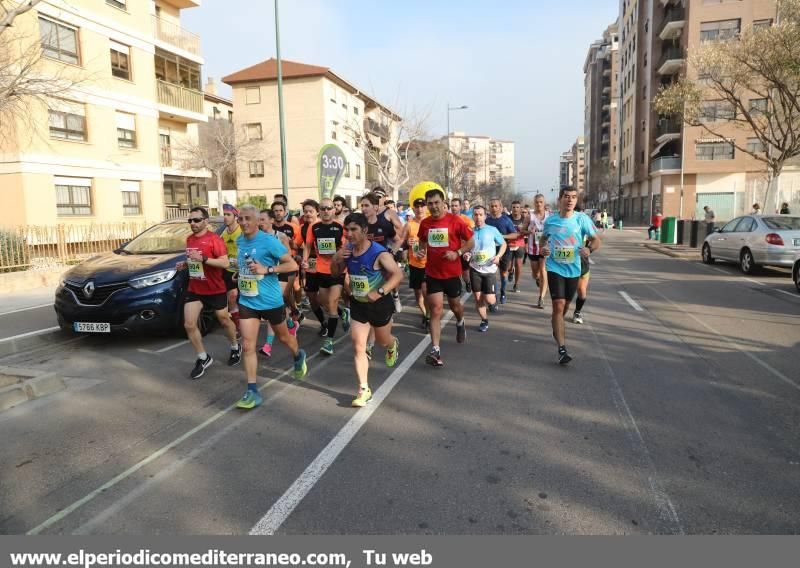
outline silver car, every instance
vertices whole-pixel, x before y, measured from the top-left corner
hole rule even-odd
[[[792,277],[798,292],[800,292],[800,251],[795,256],[794,264],[792,270]]]
[[[733,220],[711,234],[706,238],[702,248],[702,260],[707,264],[712,264],[716,259],[737,262],[744,273],[749,274],[753,272],[760,266],[793,267],[796,255],[800,250],[800,216],[786,215],[746,215]]]

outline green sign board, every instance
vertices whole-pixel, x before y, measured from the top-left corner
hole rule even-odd
[[[319,153],[317,166],[319,189],[319,199],[332,198],[347,165],[347,161],[343,152],[336,144],[328,144],[323,146]]]

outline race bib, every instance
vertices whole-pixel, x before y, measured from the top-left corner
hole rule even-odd
[[[369,284],[368,277],[363,275],[350,275],[351,291],[354,298],[367,298],[369,291]]]
[[[202,261],[187,260],[187,264],[190,278],[195,279],[205,279],[204,269]]]
[[[482,251],[484,250],[476,252],[474,257],[477,263],[481,265],[486,264],[494,255],[491,251]]]
[[[316,272],[317,268],[317,258],[315,257],[309,257],[307,263],[308,261],[308,269],[306,269],[310,272]]]
[[[575,258],[575,247],[563,247],[557,246],[553,247],[552,256],[555,262],[566,264],[570,264],[574,262]]]
[[[433,228],[429,230],[428,237],[428,245],[432,247],[441,248],[447,248],[449,244],[448,228]]]
[[[258,280],[261,279],[260,275],[256,276],[239,276],[238,283],[238,287],[242,296],[247,297],[254,297],[259,295],[258,287]]]
[[[534,234],[534,238],[536,246],[538,246],[543,235],[543,232],[541,231],[535,231]]]
[[[336,253],[336,238],[317,238],[317,249],[320,254],[331,255]]]

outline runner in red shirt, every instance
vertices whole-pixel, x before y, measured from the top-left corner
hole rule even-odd
[[[456,317],[457,343],[464,343],[466,336],[463,308],[460,297],[462,290],[461,273],[462,275],[461,256],[466,252],[472,250],[474,243],[473,232],[462,218],[447,211],[444,190],[437,184],[430,182],[430,187],[425,195],[430,215],[421,221],[418,234],[419,244],[418,258],[427,257],[426,266],[426,297],[430,311],[430,330],[432,342],[432,350],[426,358],[426,363],[439,367],[443,365],[440,350],[440,326],[443,310],[443,296],[447,295],[450,309]]]
[[[199,379],[213,362],[213,358],[206,352],[197,322],[203,309],[213,309],[230,342],[231,352],[228,363],[231,367],[241,361],[242,349],[236,338],[236,327],[229,314],[226,286],[222,272],[230,266],[227,248],[222,238],[208,229],[208,211],[202,207],[195,207],[190,210],[188,221],[191,227],[192,235],[187,237],[187,261],[179,263],[179,268],[189,267],[189,283],[184,305],[184,325],[189,339],[198,354],[195,365],[190,374],[191,379]]]

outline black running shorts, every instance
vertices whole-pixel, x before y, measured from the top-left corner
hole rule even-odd
[[[372,303],[364,302],[352,301],[350,305],[351,314],[351,319],[358,322],[368,324],[376,328],[383,327],[391,322],[394,311],[394,302],[391,295],[387,295]]]
[[[426,277],[425,269],[409,265],[409,287],[414,290],[420,290],[422,287],[422,285],[425,281],[425,275]]]
[[[434,294],[443,293],[449,298],[457,298],[461,296],[462,290],[462,283],[461,278],[439,279],[434,278],[427,274],[426,273],[425,280],[427,288],[426,293],[429,296]]]
[[[283,323],[286,317],[285,306],[280,307],[267,310],[255,310],[247,307],[247,306],[240,304],[239,307],[239,320],[252,319],[257,319],[267,321],[272,325],[279,325]]]
[[[196,294],[188,291],[185,297],[184,304],[195,302],[202,302],[204,309],[211,309],[215,311],[226,309],[228,308],[227,294],[225,293],[206,295]]]
[[[577,290],[579,277],[573,278],[567,278],[555,272],[548,271],[547,274],[550,295],[553,300],[560,299],[565,299],[569,303],[573,300]]]
[[[488,295],[492,295],[496,293],[496,273],[482,273],[470,268],[470,282],[473,292],[477,293],[478,292]]]

